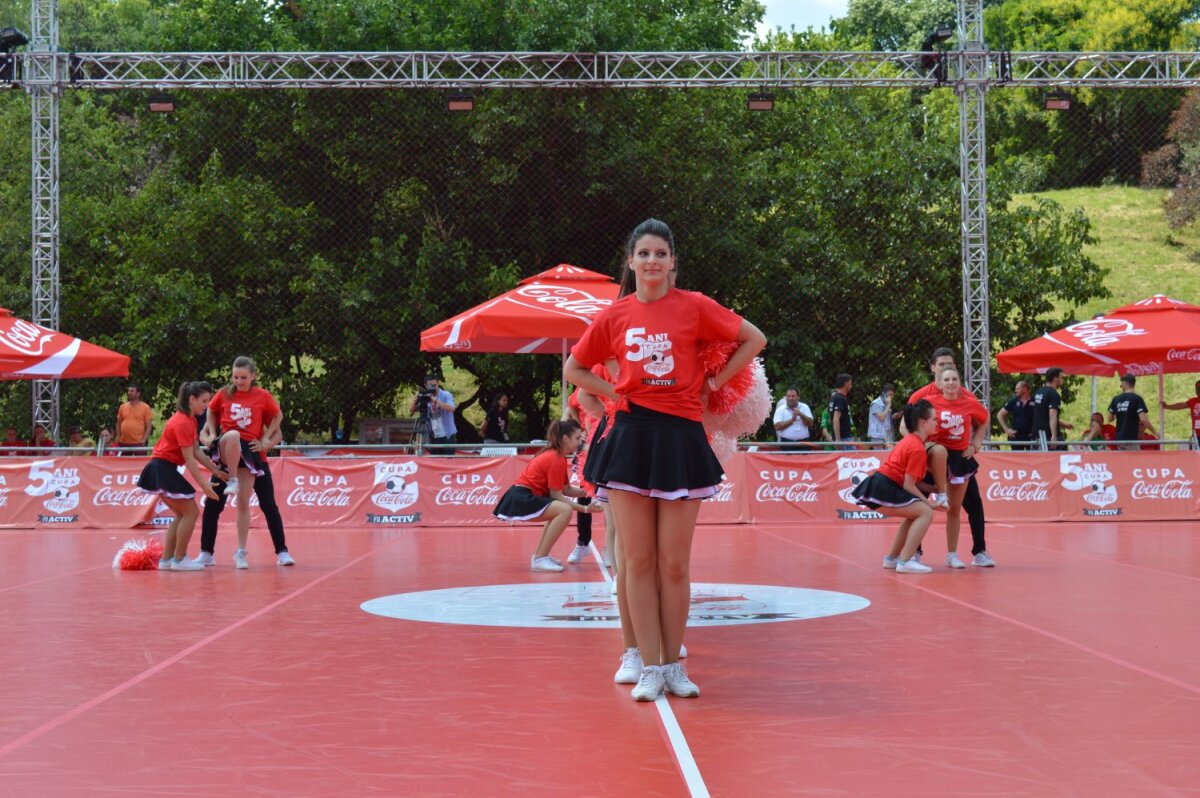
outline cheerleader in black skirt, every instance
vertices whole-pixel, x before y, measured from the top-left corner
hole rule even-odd
[[[937,430],[938,424],[932,403],[924,399],[906,406],[904,416],[906,428],[912,431],[894,447],[879,470],[858,484],[852,492],[859,504],[902,520],[893,540],[891,548],[883,561],[883,568],[895,569],[899,573],[928,573],[933,570],[914,558],[918,548],[931,523],[934,509],[945,509],[933,496],[927,498],[916,485],[925,476],[928,465],[926,441]]]
[[[637,289],[597,315],[563,367],[566,379],[586,391],[612,400],[617,408],[602,444],[588,455],[598,494],[607,498],[620,530],[626,599],[644,667],[631,696],[638,701],[654,701],[665,688],[677,696],[696,696],[700,691],[677,661],[690,606],[690,550],[701,499],[714,495],[724,475],[703,428],[701,394],[706,382],[699,354],[703,341],[736,341],[739,345],[722,371],[708,381],[708,390],[715,390],[752,361],[765,344],[765,337],[754,325],[705,296],[672,287],[676,263],[672,231],[659,220],[647,220],[634,230],[627,243],[627,266],[634,276]],[[615,387],[590,372],[591,366],[615,358],[620,368]]]
[[[494,517],[508,521],[523,521],[544,520],[545,524],[539,544],[531,559],[531,570],[537,572],[560,572],[564,570],[561,562],[550,556],[551,549],[568,524],[572,512],[591,513],[592,508],[566,497],[586,497],[586,492],[568,484],[568,458],[576,452],[581,444],[583,433],[578,423],[570,418],[551,423],[547,432],[547,443],[542,452],[529,462],[515,484],[505,492],[493,512]]]
[[[140,489],[157,495],[176,514],[164,535],[164,551],[159,563],[159,570],[202,571],[205,566],[187,558],[187,548],[199,513],[195,498],[195,489],[178,471],[178,466],[185,466],[206,496],[215,501],[218,497],[200,470],[200,464],[212,472],[222,474],[198,445],[196,418],[203,414],[212,395],[211,387],[205,382],[190,382],[181,384],[176,412],[167,422],[137,483]]]

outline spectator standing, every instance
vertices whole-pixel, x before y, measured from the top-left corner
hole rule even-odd
[[[507,432],[508,422],[508,411],[509,399],[506,393],[500,392],[493,400],[488,410],[480,432],[485,444],[509,443],[510,439]]]
[[[1170,410],[1177,410],[1186,409],[1190,412],[1192,424],[1192,428],[1193,445],[1200,449],[1200,379],[1195,384],[1194,388],[1196,396],[1176,403],[1170,403],[1162,402],[1162,408]]]
[[[21,440],[18,436],[16,428],[9,425],[6,429],[4,438],[0,445],[0,456],[22,456],[27,445],[25,441]]]
[[[791,443],[806,441],[811,438],[814,421],[810,407],[799,400],[798,388],[791,386],[787,389],[783,402],[779,406],[774,414],[773,421],[777,437],[780,442]]]
[[[832,436],[835,443],[849,442],[854,440],[853,427],[848,401],[848,395],[854,386],[851,374],[842,373],[838,375],[835,381],[835,389],[831,395],[828,404],[831,422]]]
[[[1115,420],[1117,449],[1128,451],[1136,451],[1140,449],[1140,444],[1136,442],[1142,437],[1142,430],[1148,431],[1158,437],[1148,419],[1148,409],[1143,398],[1133,390],[1137,379],[1131,374],[1127,373],[1121,377],[1120,383],[1122,392],[1113,398],[1108,408],[1108,420],[1111,424]]]
[[[130,384],[127,389],[127,401],[121,404],[117,413],[116,448],[146,448],[152,431],[152,411],[149,405],[143,401],[141,387],[136,384]]]
[[[1033,394],[1033,418],[1032,435],[1034,440],[1040,440],[1044,437],[1048,443],[1048,449],[1052,451],[1065,450],[1065,445],[1058,443],[1063,440],[1062,430],[1072,429],[1071,425],[1061,421],[1060,415],[1061,407],[1061,397],[1057,390],[1063,385],[1063,369],[1056,367],[1046,370],[1044,385]]]
[[[879,396],[870,404],[868,422],[868,438],[870,442],[878,444],[891,444],[894,440],[892,404],[895,388],[891,383],[885,383]]]
[[[1015,393],[997,413],[997,420],[999,425],[1004,432],[1008,440],[1018,442],[1028,442],[1033,440],[1033,400],[1027,382],[1023,380],[1017,382],[1015,386]]]

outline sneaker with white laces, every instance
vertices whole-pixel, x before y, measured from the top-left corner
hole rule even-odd
[[[286,550],[277,554],[277,565],[282,566],[295,566],[295,561]]]
[[[171,571],[203,571],[206,566],[196,561],[185,558],[183,559],[174,561],[171,566]]]
[[[614,676],[614,682],[618,684],[635,684],[639,681],[644,665],[639,649],[635,646],[626,649],[621,658],[620,666]]]
[[[888,557],[890,556],[885,556],[882,561],[882,567],[885,569],[890,569],[894,570],[897,566],[898,558]]]
[[[956,552],[948,552],[945,559],[947,567],[954,569],[961,569],[965,568],[965,565]]]
[[[238,549],[234,552],[233,559],[234,564],[237,569],[248,569],[247,553],[245,549]]]
[[[172,570],[173,558],[164,557],[160,559],[157,568],[161,570],[167,571]]]
[[[907,561],[898,561],[896,568],[897,573],[931,573],[933,569],[923,564],[914,556],[914,557]]]
[[[566,560],[570,564],[578,564],[589,555],[589,550],[588,546],[580,545],[576,545]]]
[[[201,551],[196,558],[195,561],[206,567],[215,565],[214,558],[212,553],[201,550]]]
[[[666,690],[678,697],[698,697],[700,693],[699,687],[693,682],[689,678],[685,668],[681,663],[676,662],[662,666],[662,673]]]
[[[679,658],[687,658],[688,654],[687,649],[685,645],[681,643],[680,647]]]
[[[643,702],[652,702],[662,695],[666,683],[661,669],[656,666],[645,666],[642,670],[637,683],[631,692],[632,700]]]
[[[530,570],[536,572],[560,572],[564,570],[563,566],[551,557],[547,556],[539,557],[536,554],[531,557]]]
[[[972,565],[979,567],[995,567],[995,562],[986,551],[975,554],[972,561]]]

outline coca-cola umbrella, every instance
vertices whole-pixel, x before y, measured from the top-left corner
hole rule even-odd
[[[61,379],[129,376],[130,357],[16,317],[8,309],[0,308],[0,380],[35,379]]]
[[[999,370],[1006,373],[1044,373],[1048,368],[1059,367],[1069,374],[1100,376],[1110,376],[1128,373],[1138,376],[1155,375],[1159,377],[1160,401],[1163,394],[1163,374],[1200,372],[1200,307],[1156,293],[1149,298],[1116,309],[1093,319],[1076,323],[999,353],[996,358]],[[1162,429],[1163,415],[1160,402],[1160,434]]]
[[[455,352],[559,354],[566,359],[569,346],[579,339],[597,313],[614,303],[620,288],[609,276],[567,264],[560,265],[523,280],[517,287],[421,332],[421,350],[429,352]],[[565,381],[562,396],[566,398]]]

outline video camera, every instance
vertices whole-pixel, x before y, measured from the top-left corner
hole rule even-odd
[[[432,380],[427,380],[424,386],[417,391],[416,398],[416,403],[418,411],[422,417],[427,417],[430,412],[431,403],[438,393],[438,387],[434,384]]]

